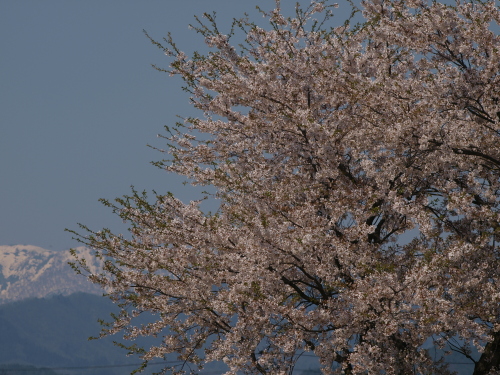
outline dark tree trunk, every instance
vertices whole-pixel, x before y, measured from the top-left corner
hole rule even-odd
[[[493,340],[487,344],[484,351],[476,365],[473,375],[488,375],[489,371],[496,367],[500,368],[500,332],[495,332],[493,335]]]

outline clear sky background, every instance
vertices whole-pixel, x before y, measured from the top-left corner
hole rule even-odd
[[[130,193],[131,184],[138,190],[155,190],[159,193],[170,191],[184,201],[198,198],[197,192],[182,185],[183,179],[160,170],[148,164],[164,157],[145,145],[150,144],[161,148],[165,143],[155,135],[162,133],[164,125],[171,125],[177,121],[176,115],[191,116],[198,114],[189,106],[188,97],[181,89],[181,80],[152,69],[151,64],[167,67],[170,60],[143,35],[143,28],[155,39],[161,39],[170,31],[180,48],[187,52],[204,49],[203,38],[188,28],[188,24],[196,22],[192,16],[216,10],[222,32],[228,32],[232,17],[241,17],[245,11],[258,21],[262,19],[255,9],[256,4],[267,10],[274,8],[274,0],[112,0],[0,0],[0,245],[29,244],[57,250],[65,250],[78,245],[63,228],[77,229],[80,222],[96,230],[107,227],[122,233],[124,228],[119,219],[98,202],[99,198],[111,199]],[[344,0],[339,0],[337,22],[343,21],[349,13]],[[283,0],[285,7],[296,2]]]

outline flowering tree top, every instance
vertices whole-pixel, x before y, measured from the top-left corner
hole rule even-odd
[[[278,8],[266,14],[270,26],[263,29],[245,18],[234,22],[233,29],[244,32],[244,44],[233,45],[234,33],[221,34],[212,16],[195,28],[205,39],[212,52],[188,57],[168,38],[166,47],[155,41],[173,59],[169,73],[182,76],[194,107],[204,112],[203,118],[192,118],[167,129],[168,159],[157,165],[187,177],[192,184],[212,186],[221,208],[213,215],[201,212],[198,200],[185,204],[170,194],[156,195],[154,203],[138,192],[107,204],[130,224],[131,238],[91,229],[80,238],[107,261],[101,273],[89,273],[89,280],[101,284],[124,309],[103,334],[123,331],[129,340],[142,335],[160,335],[159,346],[136,350],[147,360],[176,352],[185,365],[167,370],[182,373],[219,359],[228,364],[228,374],[292,374],[296,361],[305,351],[318,357],[324,374],[448,374],[446,359],[424,348],[428,342],[462,355],[476,374],[495,374],[500,364],[499,205],[500,131],[499,79],[500,39],[492,27],[499,24],[500,12],[493,1],[458,1],[454,6],[420,0],[366,0],[362,5],[363,23],[328,27],[335,7],[321,0],[296,10],[295,17],[286,18]],[[146,326],[135,326],[134,317],[145,311],[153,312],[158,319]],[[483,353],[471,355],[473,345]]]

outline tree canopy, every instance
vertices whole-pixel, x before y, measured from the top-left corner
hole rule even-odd
[[[143,335],[160,335],[159,346],[137,350],[147,360],[176,352],[179,358],[198,366],[221,359],[231,368],[227,374],[291,374],[298,358],[306,351],[318,357],[324,374],[448,374],[446,359],[428,350],[429,344],[459,353],[473,364],[474,374],[500,374],[500,253],[499,249],[500,169],[500,40],[497,34],[500,12],[493,1],[459,1],[453,5],[421,0],[365,0],[357,11],[364,21],[329,27],[336,5],[320,0],[296,9],[295,16],[285,17],[277,1],[275,10],[263,13],[270,25],[264,29],[247,18],[235,20],[230,34],[222,34],[210,13],[195,27],[212,50],[187,57],[168,36],[164,43],[151,40],[171,57],[170,74],[182,76],[194,106],[205,114],[166,128],[166,159],[156,165],[186,177],[192,185],[210,186],[221,205],[215,214],[201,211],[199,199],[186,204],[169,194],[156,194],[153,201],[139,191],[107,203],[131,227],[128,236],[87,229],[80,239],[107,261],[101,273],[87,275],[92,282],[99,283],[123,309],[103,334],[122,332],[130,339]],[[133,318],[147,310],[158,318],[149,325],[135,326]],[[190,370],[188,366],[164,370],[182,373]],[[471,355],[474,346],[480,350],[480,357]],[[241,45],[232,41],[243,33]]]

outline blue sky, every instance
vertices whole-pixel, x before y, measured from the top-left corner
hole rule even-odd
[[[171,32],[179,47],[187,52],[203,48],[203,38],[187,27],[194,22],[194,15],[216,11],[222,31],[229,30],[231,20],[248,12],[258,20],[263,18],[255,11],[256,4],[265,9],[273,9],[273,0],[149,0],[145,1],[57,0],[0,1],[0,174],[1,178],[0,211],[0,245],[29,244],[57,250],[67,249],[78,245],[63,228],[77,229],[78,221],[96,230],[106,227],[119,232],[125,230],[118,218],[98,202],[99,198],[111,199],[129,193],[131,184],[139,190],[155,190],[159,193],[170,191],[185,202],[199,197],[195,191],[182,185],[183,179],[166,173],[150,165],[150,161],[161,160],[163,156],[145,145],[162,147],[164,143],[155,136],[163,132],[163,125],[171,125],[177,120],[176,115],[192,116],[197,114],[189,106],[188,97],[181,89],[180,80],[154,70],[151,64],[167,67],[169,60],[141,32],[145,28],[152,37],[159,39]],[[347,13],[341,5],[337,22],[344,19]],[[296,3],[284,0],[283,4]]]

